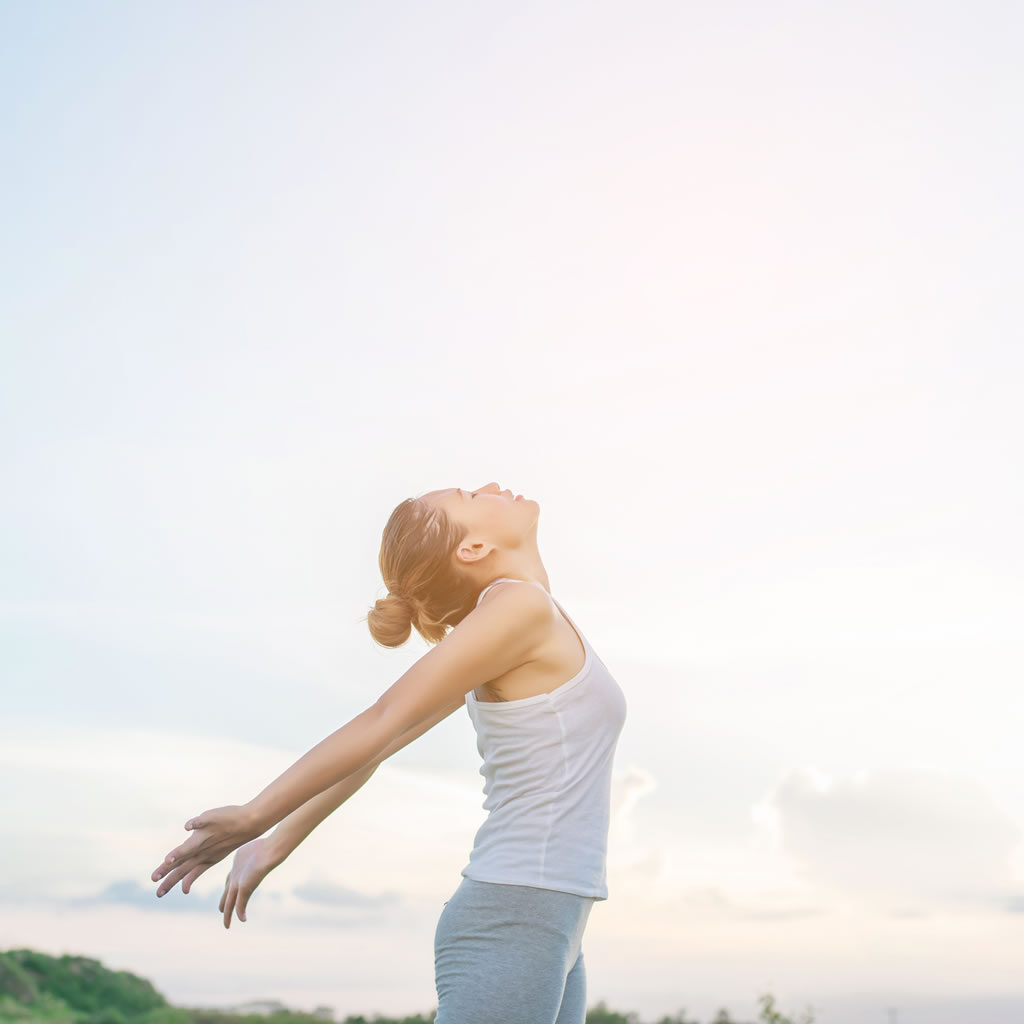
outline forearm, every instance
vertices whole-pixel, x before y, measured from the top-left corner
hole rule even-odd
[[[283,862],[308,836],[312,831],[365,784],[374,773],[380,762],[374,761],[332,786],[313,797],[282,820],[267,840],[267,846],[276,864]]]
[[[252,814],[255,825],[264,831],[282,821],[317,795],[346,780],[355,773],[379,760],[389,743],[379,706],[373,705],[317,744],[250,801],[248,807]]]
[[[464,706],[464,699],[453,702],[406,731],[393,740],[372,761],[346,778],[312,798],[281,821],[268,840],[271,849],[282,861],[309,835],[311,831],[361,787],[370,777],[381,762],[399,751],[456,710]]]

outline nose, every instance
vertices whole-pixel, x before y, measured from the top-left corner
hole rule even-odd
[[[503,491],[498,483],[494,482],[490,482],[472,493],[477,494],[484,492],[488,492],[498,494],[507,494],[511,497],[515,497],[511,491]]]

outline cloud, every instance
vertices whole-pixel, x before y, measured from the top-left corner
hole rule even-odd
[[[633,826],[632,813],[640,799],[658,788],[657,780],[651,773],[634,765],[630,765],[626,770],[614,772],[611,784],[610,807],[611,820],[618,831],[632,835]]]
[[[386,891],[376,895],[369,895],[341,885],[323,880],[307,882],[293,888],[292,892],[298,899],[317,904],[335,907],[368,908],[376,908],[394,905],[400,902],[401,898],[399,894],[392,891]]]
[[[389,891],[371,895],[323,880],[314,880],[295,887],[290,892],[298,900],[328,908],[324,913],[306,914],[291,912],[286,908],[290,901],[280,893],[260,891],[257,896],[261,905],[267,900],[278,906],[273,918],[277,924],[322,927],[354,927],[365,923],[365,916],[353,917],[330,912],[339,909],[380,910],[401,904],[403,900],[399,894]],[[110,883],[94,896],[51,900],[63,906],[75,909],[111,905],[129,906],[148,911],[219,914],[220,890],[213,890],[204,897],[196,887],[187,894],[181,893],[180,884],[159,899],[155,895],[155,883],[152,890],[134,880],[121,879]]]
[[[663,875],[667,862],[665,848],[641,841],[634,813],[640,800],[659,789],[657,779],[650,772],[631,764],[627,769],[612,773],[610,803],[609,859],[619,882],[648,886],[657,882]]]
[[[757,811],[762,820],[773,818],[782,846],[814,881],[880,905],[899,916],[916,915],[929,906],[981,903],[1005,908],[1017,889],[1010,862],[1021,836],[1019,828],[1000,811],[985,788],[972,779],[915,770],[893,770],[833,780],[807,769],[796,769],[787,774]]]
[[[102,904],[133,905],[142,909],[179,912],[207,912],[219,910],[220,893],[215,891],[204,896],[194,888],[187,895],[181,891],[180,883],[162,897],[156,897],[156,882],[150,889],[133,880],[118,880],[111,883],[95,896],[66,900],[66,906],[81,907]]]
[[[750,921],[768,921],[791,920],[824,915],[831,912],[825,907],[793,905],[764,905],[738,904],[717,885],[701,885],[687,888],[681,891],[675,903],[687,915]]]
[[[759,909],[754,908],[748,909],[738,908],[735,915],[738,919],[747,920],[762,920],[771,921],[803,919],[809,917],[823,916],[832,912],[823,907],[798,906],[794,907],[786,907]]]

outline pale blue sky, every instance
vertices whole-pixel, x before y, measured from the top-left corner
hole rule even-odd
[[[245,924],[225,932],[215,909],[227,862],[201,878],[190,895],[157,901],[148,876],[194,812],[247,798],[384,691],[427,647],[377,650],[361,617],[384,591],[377,564],[381,530],[399,500],[430,489],[498,482],[541,503],[539,539],[554,591],[621,683],[630,707],[618,751],[608,890],[587,931],[589,999],[643,1014],[754,1012],[756,992],[771,987],[789,1009],[814,1001],[822,1024],[885,1021],[881,1007],[939,999],[930,1021],[976,1021],[980,998],[1003,998],[985,1024],[1017,1020],[1024,1000],[1024,774],[1021,761],[1021,412],[1021,10],[1009,4],[688,4],[0,3],[0,324],[4,356],[0,379],[2,763],[0,944],[90,955],[147,976],[175,1002],[219,1004],[262,996],[349,1012],[414,1012],[434,1006],[431,937],[484,813],[469,718],[457,715],[397,756],[263,884]]]

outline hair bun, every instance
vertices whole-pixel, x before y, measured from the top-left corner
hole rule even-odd
[[[382,533],[378,563],[387,594],[377,599],[367,618],[371,634],[377,643],[389,647],[402,645],[414,628],[428,644],[437,644],[472,611],[477,594],[474,586],[461,575],[454,556],[466,530],[442,508],[412,497],[402,502],[394,509]]]
[[[411,632],[412,620],[415,616],[416,609],[412,601],[400,594],[389,592],[385,598],[376,601],[367,618],[371,634],[377,643],[387,647],[398,647],[407,640]]]

